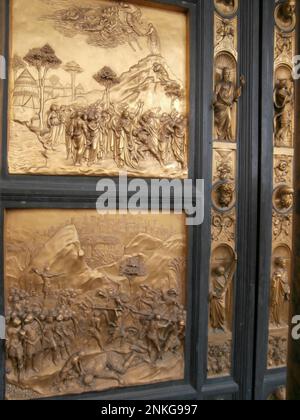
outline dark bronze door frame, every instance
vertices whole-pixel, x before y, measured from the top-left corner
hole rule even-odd
[[[238,140],[239,144],[238,187],[237,249],[238,261],[234,293],[232,371],[226,378],[207,379],[208,333],[208,304],[210,265],[211,210],[212,158],[212,128],[213,66],[214,44],[213,39],[214,5],[212,0],[152,0],[152,2],[170,4],[184,8],[190,17],[190,80],[191,84],[190,113],[190,179],[205,179],[205,220],[202,226],[190,228],[189,233],[188,327],[186,345],[186,372],[184,381],[136,387],[70,397],[74,399],[155,399],[184,400],[229,399],[240,400],[265,399],[279,386],[285,384],[285,369],[266,370],[268,347],[268,310],[270,269],[271,265],[272,203],[273,82],[273,59],[274,10],[275,0],[240,0],[239,17],[239,73],[244,75],[247,83],[239,103]],[[98,179],[94,178],[84,179],[79,177],[17,176],[9,175],[7,167],[7,81],[0,81],[3,98],[1,105],[1,128],[2,132],[0,196],[1,237],[3,232],[4,209],[51,208],[94,208],[97,196],[95,186]],[[1,27],[1,48],[7,58],[9,29],[9,0],[3,0],[0,5]],[[1,341],[0,364],[0,399],[5,397],[5,345]],[[4,314],[4,296],[3,243],[1,239],[0,246],[0,314]]]

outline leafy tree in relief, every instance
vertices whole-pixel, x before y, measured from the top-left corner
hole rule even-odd
[[[176,100],[180,101],[184,99],[184,91],[179,84],[175,82],[170,82],[172,83],[168,83],[165,87],[165,92],[166,96],[171,98],[171,111],[173,108]]]
[[[24,61],[29,65],[33,67],[37,70],[38,76],[39,100],[40,101],[39,108],[39,115],[40,129],[44,129],[44,118],[45,96],[45,84],[48,71],[58,68],[62,63],[60,59],[56,56],[55,52],[49,44],[45,44],[42,48],[34,48],[30,50],[24,58]]]
[[[68,63],[64,66],[64,70],[70,74],[71,78],[72,97],[72,101],[75,101],[76,97],[76,76],[84,71],[76,62],[73,61]]]
[[[106,102],[107,110],[110,106],[110,91],[112,87],[120,83],[120,79],[119,79],[114,71],[109,67],[103,67],[98,73],[93,76],[93,77],[100,85],[104,86],[105,90],[106,98]]]

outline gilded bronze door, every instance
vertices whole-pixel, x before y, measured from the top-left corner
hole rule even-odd
[[[164,0],[123,2],[106,0],[33,0],[23,8],[24,0],[2,0],[1,5],[1,54],[6,60],[6,71],[1,82],[1,233],[0,310],[6,321],[5,340],[1,341],[0,388],[2,399],[183,399],[194,400],[217,399],[250,400],[282,397],[285,381],[292,254],[293,202],[293,151],[295,140],[293,58],[296,53],[296,11],[294,1],[257,0]],[[188,223],[186,200],[199,204],[197,180],[204,180],[204,223]],[[180,200],[174,199],[166,215],[164,188],[155,198],[152,186],[162,179],[172,183],[171,196],[190,180],[194,187],[184,190]],[[107,186],[106,201],[116,205],[101,214],[95,209],[102,186]],[[137,199],[133,186],[140,182],[147,189]],[[135,204],[140,213],[130,212]]]

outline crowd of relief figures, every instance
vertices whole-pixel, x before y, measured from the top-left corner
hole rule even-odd
[[[50,3],[45,0],[34,0],[38,7],[34,17],[27,17],[33,22],[27,30],[33,35],[31,40],[19,42],[17,32],[12,42],[13,54],[11,61],[11,72],[14,76],[11,85],[9,168],[11,173],[117,175],[120,169],[129,171],[132,175],[182,177],[187,175],[187,139],[188,128],[186,99],[187,95],[185,77],[186,62],[173,66],[177,50],[186,48],[185,16],[169,10],[170,32],[176,23],[182,30],[173,49],[163,25],[166,11],[158,10],[153,14],[153,9],[121,2],[90,2],[93,6],[75,2],[56,0]],[[43,43],[32,44],[37,30],[42,24],[49,28]],[[73,48],[74,56],[60,47],[62,38]],[[15,8],[13,19],[18,31],[19,8]],[[82,40],[82,51],[78,50],[76,42],[80,36]],[[22,0],[13,0],[17,5]],[[25,159],[22,155],[26,147]]]
[[[103,216],[64,213],[61,217],[48,210],[42,214],[37,211],[27,216],[20,213],[8,214],[6,267],[7,385],[7,399],[18,399],[79,393],[110,388],[182,379],[184,368],[184,342],[186,321],[185,300],[185,237],[180,218],[156,219]],[[36,228],[34,222],[38,218],[42,227]]]

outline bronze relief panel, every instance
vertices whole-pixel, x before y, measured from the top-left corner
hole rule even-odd
[[[24,399],[73,394],[174,380],[182,380],[184,376],[184,350],[186,315],[186,230],[183,215],[109,215],[99,215],[93,210],[8,210],[5,215],[5,297],[7,333],[6,394],[7,399]]]
[[[245,81],[244,77],[238,77],[238,15],[238,1],[219,1],[215,0],[214,31],[214,87],[212,107],[213,113],[213,154],[211,199],[212,203],[211,216],[211,227],[212,249],[211,254],[208,305],[209,303],[208,348],[208,377],[225,376],[230,375],[231,370],[233,314],[234,302],[234,278],[236,270],[238,257],[236,253],[237,188],[238,130],[238,101],[243,92]]]
[[[275,7],[275,23],[274,27],[275,37],[274,50],[275,54],[274,71],[274,156],[273,187],[272,260],[270,284],[269,319],[269,340],[268,367],[273,368],[285,366],[287,361],[288,333],[291,274],[292,252],[293,218],[294,195],[293,182],[294,162],[295,110],[293,68],[293,58],[295,51],[296,34],[295,30],[296,18],[294,0],[286,0]]]
[[[62,1],[34,0],[29,3],[22,0],[12,0],[11,20],[8,156],[9,172],[13,174],[86,175],[118,175],[120,170],[127,170],[131,176],[182,178],[187,177],[188,157],[188,118],[189,78],[187,73],[188,63],[188,20],[185,13],[170,8],[152,7],[143,3],[138,5],[125,2],[89,0]]]

